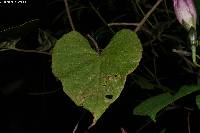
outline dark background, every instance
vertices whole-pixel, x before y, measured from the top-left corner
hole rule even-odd
[[[126,129],[128,133],[159,133],[164,127],[167,133],[183,133],[187,132],[187,120],[188,112],[191,113],[191,133],[198,133],[199,129],[195,122],[200,118],[199,112],[195,104],[193,95],[188,96],[178,101],[175,109],[161,113],[157,123],[153,123],[148,117],[133,116],[133,108],[143,100],[151,96],[161,93],[162,89],[141,89],[141,86],[134,80],[139,76],[146,76],[147,72],[146,68],[153,72],[156,68],[158,77],[165,77],[159,82],[164,86],[168,87],[176,91],[181,86],[187,84],[193,84],[197,82],[197,73],[198,69],[192,67],[190,72],[186,71],[187,64],[184,59],[175,53],[171,52],[172,48],[177,48],[181,46],[176,42],[182,39],[186,42],[185,36],[179,33],[187,33],[180,26],[175,19],[172,8],[172,2],[167,1],[168,10],[172,13],[163,15],[164,4],[160,5],[153,15],[159,21],[154,23],[154,18],[150,16],[149,20],[153,21],[154,27],[145,24],[144,29],[138,32],[139,37],[144,46],[143,58],[139,66],[133,74],[129,75],[124,89],[120,97],[106,112],[96,125],[89,131],[97,133],[121,133],[120,127]],[[81,107],[76,106],[62,90],[62,86],[60,82],[56,80],[51,71],[51,56],[35,53],[25,53],[10,50],[8,51],[0,52],[0,132],[5,133],[37,133],[42,132],[71,133],[79,121],[79,125],[77,132],[83,133],[91,123],[92,119],[92,115],[87,111]],[[22,24],[30,20],[36,19],[40,19],[40,24],[35,30],[40,28],[49,32],[54,36],[58,38],[71,30],[65,11],[63,0],[48,1],[50,0],[34,1],[27,1],[27,4],[0,4],[0,28],[3,29]],[[69,3],[72,10],[72,15],[76,29],[83,34],[90,34],[95,37],[100,47],[104,48],[113,34],[111,30],[106,26],[92,9],[89,1],[85,0],[78,0],[74,1],[70,0]],[[139,22],[143,17],[138,9],[133,3],[136,1],[122,0],[103,0],[101,1],[95,0],[91,1],[107,22],[112,22],[116,20],[119,22]],[[144,11],[148,11],[155,1],[147,1],[143,0],[140,4]],[[29,37],[37,33],[28,33],[26,41],[27,45],[37,39]],[[176,38],[162,38],[161,34],[170,34]],[[132,27],[113,27],[114,33],[122,28],[126,28],[135,29]],[[157,84],[155,78],[150,78],[153,84]],[[189,107],[195,110],[191,112],[184,107]],[[187,49],[189,47],[184,43],[180,43]]]

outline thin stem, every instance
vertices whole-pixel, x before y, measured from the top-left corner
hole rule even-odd
[[[86,111],[84,110],[79,119],[77,123],[74,128],[73,133],[76,133],[79,127],[80,122],[81,122],[84,117],[86,113]]]
[[[140,5],[138,2],[138,0],[136,0],[136,4],[139,9],[141,12],[144,17],[145,15],[145,14]],[[149,20],[147,18],[147,23],[148,21],[149,25],[151,25],[152,28],[153,26]]]
[[[66,10],[69,22],[71,27],[74,32],[75,30],[75,29],[72,19],[70,12],[69,5],[68,6],[68,1],[66,0],[64,0]]]
[[[137,130],[136,129],[135,133],[139,133],[152,122],[152,120],[148,120],[144,125]]]
[[[138,26],[138,23],[128,23],[123,22],[119,23],[109,23],[108,26]]]
[[[176,53],[180,55],[189,56],[191,56],[191,53],[187,51],[185,51],[181,49],[172,49],[172,52]]]
[[[150,9],[140,22],[134,31],[137,32],[139,31],[142,26],[146,21],[148,18],[158,6],[162,1],[163,0],[158,0],[154,6]]]
[[[75,127],[73,131],[73,133],[76,133],[77,130],[79,125],[79,120]]]
[[[187,123],[188,133],[191,133],[190,122],[190,112],[188,111],[187,119]]]
[[[109,28],[109,29],[114,35],[114,32],[112,28],[110,27],[108,25],[108,24],[98,11],[95,7],[91,1],[89,1],[89,3],[92,9],[98,16],[105,25],[109,27],[107,28]]]
[[[94,46],[96,51],[98,52],[96,53],[100,53],[100,50],[96,41],[93,37],[88,34],[87,35],[87,36],[92,42]]]
[[[53,91],[40,92],[31,92],[26,94],[36,96],[41,95],[48,95],[53,94],[58,92],[58,90],[51,90]]]
[[[36,53],[48,55],[52,55],[50,53],[46,52],[39,51],[35,50],[27,50],[15,48],[8,48],[6,49],[1,49],[0,51],[4,51],[13,50],[26,53]]]

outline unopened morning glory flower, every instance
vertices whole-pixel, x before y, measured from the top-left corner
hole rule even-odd
[[[180,23],[189,31],[192,26],[195,30],[196,29],[196,25],[197,15],[195,7],[193,0],[173,0],[174,10],[177,18]]]

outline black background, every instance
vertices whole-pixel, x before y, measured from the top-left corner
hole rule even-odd
[[[56,80],[51,71],[51,56],[34,53],[24,53],[13,51],[0,52],[0,133],[37,133],[41,132],[45,133],[49,132],[58,133],[71,133],[79,121],[80,125],[77,131],[81,133],[89,126],[92,120],[92,114],[80,107],[76,106],[62,90],[62,86],[60,82]],[[185,124],[187,121],[187,112],[182,108],[178,108],[177,110],[168,112],[159,119],[159,124],[152,122],[146,117],[133,116],[132,110],[138,103],[136,101],[138,97],[142,95],[143,100],[150,95],[154,95],[161,92],[153,92],[148,90],[144,91],[140,89],[138,85],[132,85],[132,77],[129,76],[124,89],[120,97],[107,111],[97,124],[91,131],[97,133],[121,133],[120,128],[123,127],[129,132],[133,133],[147,123],[149,123],[142,131],[142,133],[158,133],[162,127],[167,127],[167,133],[181,133],[187,131],[187,125]],[[53,0],[29,1],[25,4],[0,4],[0,19],[1,29],[8,27],[17,25],[33,19],[40,19],[40,28],[50,30],[57,38],[65,32],[64,28],[70,29],[69,25],[65,25],[62,23],[57,23],[56,26],[51,23],[57,14],[64,10],[64,2],[60,0],[56,3],[52,4]],[[180,69],[173,67],[177,65],[177,56],[172,55],[168,56],[160,52],[158,60],[159,72],[165,74],[170,77],[170,80],[165,81],[171,86],[180,86],[180,84],[190,83],[194,81],[193,76],[189,75],[180,77],[178,72]],[[86,11],[85,15],[80,16],[81,20],[74,18],[76,27],[79,27],[80,31],[86,33],[102,24],[96,14],[88,13]],[[128,9],[125,1],[116,0],[118,4],[115,5],[118,9],[112,9],[108,7],[101,12],[105,12],[104,16],[108,18],[118,13]],[[198,111],[194,111],[192,117],[192,124],[193,133],[199,127],[195,125],[194,121],[199,120],[200,116]],[[88,1],[80,1],[76,0],[80,3],[88,5]],[[99,2],[95,1],[96,5],[101,4],[106,1]],[[111,13],[107,15],[106,10]],[[141,64],[146,62],[143,59]],[[134,72],[139,73],[138,69]],[[136,13],[134,11],[131,15]],[[186,98],[191,99],[190,96]],[[135,102],[126,102],[128,101],[133,101]]]

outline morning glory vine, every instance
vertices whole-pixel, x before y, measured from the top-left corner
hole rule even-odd
[[[193,0],[173,0],[173,4],[176,17],[178,20],[188,32],[188,36],[191,47],[192,56],[192,60],[195,65],[199,67],[200,67],[200,66],[197,62],[196,58],[197,58],[196,52],[196,48],[200,45],[200,40],[198,40],[197,35],[196,27],[197,19],[197,15],[195,5]]]

